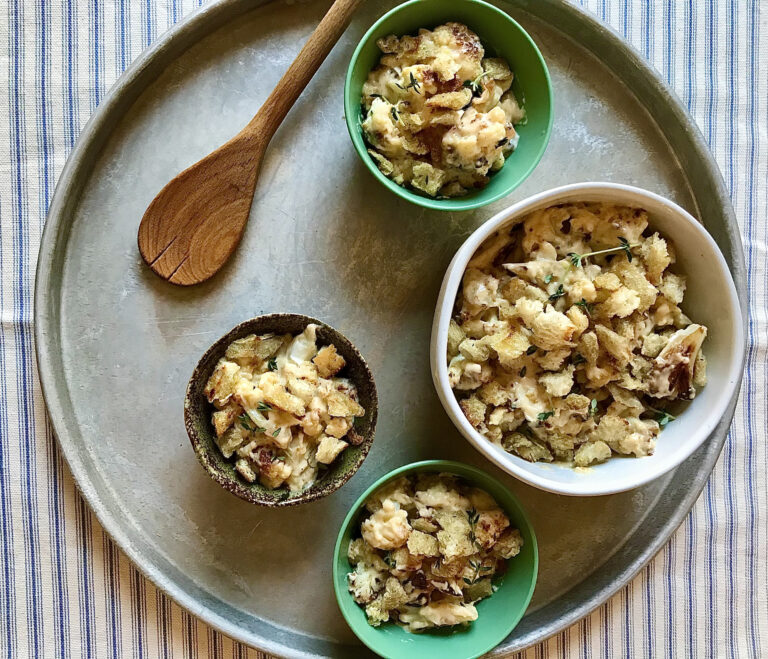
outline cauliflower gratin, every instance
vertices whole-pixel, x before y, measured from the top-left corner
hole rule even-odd
[[[300,335],[253,334],[231,342],[207,383],[204,392],[215,408],[212,419],[218,446],[225,458],[235,458],[235,468],[242,478],[251,483],[257,481],[269,488],[287,487],[291,491],[300,491],[310,486],[316,479],[319,471],[331,463],[351,444],[361,444],[362,438],[353,428],[354,419],[366,413],[358,402],[356,387],[349,380],[336,375],[345,367],[345,361],[333,344],[318,348],[316,341],[317,325],[309,324]]]
[[[484,58],[484,49],[477,35],[461,23],[448,23],[431,30],[420,29],[418,36],[389,36],[378,40],[377,45],[384,54],[376,68],[371,71],[362,89],[363,135],[371,147],[368,151],[382,173],[400,185],[407,185],[432,197],[458,197],[487,184],[489,173],[500,169],[519,140],[514,125],[522,122],[525,115],[511,90],[513,75],[507,62],[499,58]]]
[[[512,228],[506,227],[486,240],[468,264],[448,332],[449,381],[469,422],[480,434],[507,451],[529,461],[566,461],[579,468],[603,462],[613,455],[644,457],[653,453],[659,432],[673,417],[665,407],[673,401],[690,400],[706,382],[706,361],[701,349],[708,329],[691,321],[680,308],[686,287],[685,277],[670,270],[676,258],[672,245],[657,233],[647,232],[648,220],[645,210],[607,204],[576,203],[554,206],[530,213]]]
[[[510,520],[492,497],[484,491],[467,485],[460,478],[447,474],[421,474],[401,477],[385,485],[369,497],[365,503],[366,515],[360,526],[361,537],[351,541],[347,556],[354,569],[347,577],[348,587],[356,602],[364,607],[369,623],[374,626],[391,620],[411,631],[458,625],[476,620],[479,615],[474,603],[491,595],[496,590],[492,579],[506,571],[506,561],[519,553],[523,544],[521,533],[510,526]]]

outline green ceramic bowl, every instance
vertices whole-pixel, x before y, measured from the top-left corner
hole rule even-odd
[[[548,69],[540,52],[528,33],[505,12],[481,0],[410,0],[386,13],[365,34],[352,56],[345,81],[344,98],[346,123],[354,145],[363,162],[379,181],[402,198],[427,208],[450,211],[468,210],[484,206],[508,194],[523,182],[539,162],[549,141],[553,117],[552,91]],[[464,197],[448,199],[435,199],[400,186],[382,174],[368,153],[361,129],[361,89],[369,73],[377,64],[382,54],[376,45],[377,39],[392,34],[399,35],[416,34],[419,28],[433,28],[448,21],[463,22],[480,37],[487,55],[502,57],[508,61],[515,75],[512,89],[527,112],[527,122],[517,127],[520,137],[519,145],[500,171],[492,175],[489,185]]]
[[[488,652],[502,641],[521,620],[532,598],[538,573],[538,556],[537,541],[531,524],[519,501],[499,481],[477,468],[456,462],[441,460],[432,460],[413,463],[399,468],[379,479],[362,494],[352,507],[341,527],[334,550],[333,578],[335,594],[342,614],[353,631],[366,646],[383,657],[394,659],[470,659]],[[347,558],[348,544],[357,535],[366,498],[384,484],[400,476],[415,472],[443,472],[455,474],[492,495],[523,535],[524,545],[519,555],[508,562],[508,570],[498,584],[499,588],[493,595],[477,604],[478,618],[466,629],[411,634],[395,624],[384,624],[377,628],[368,624],[363,608],[355,602],[348,590],[346,575],[353,570]]]

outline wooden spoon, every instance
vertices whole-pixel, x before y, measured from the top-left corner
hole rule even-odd
[[[216,150],[178,175],[165,186],[149,205],[142,219],[138,234],[139,250],[145,262],[159,276],[176,285],[193,285],[206,280],[216,273],[228,259],[240,240],[248,220],[258,174],[267,147],[274,133],[343,32],[360,0],[336,0],[256,115],[240,133]]]

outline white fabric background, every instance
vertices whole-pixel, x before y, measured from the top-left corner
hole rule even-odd
[[[260,655],[214,631],[170,601],[141,576],[104,533],[76,489],[49,428],[34,365],[32,314],[34,270],[41,230],[54,185],[81,127],[119,74],[158,35],[197,6],[193,0],[4,0],[0,1],[0,307],[0,652],[3,656],[242,657]],[[700,500],[669,544],[629,586],[586,619],[542,645],[528,650],[524,656],[645,657],[677,656],[752,657],[768,656],[768,483],[766,370],[767,328],[766,257],[768,221],[768,55],[766,3],[755,0],[582,0],[582,4],[623,35],[661,72],[689,108],[711,146],[731,193],[743,234],[750,279],[750,311],[748,368],[730,439]]]

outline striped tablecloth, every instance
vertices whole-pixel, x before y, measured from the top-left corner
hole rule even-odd
[[[146,581],[108,538],[77,491],[48,424],[35,367],[33,337],[33,282],[39,239],[54,185],[79,131],[115,79],[155,37],[198,6],[194,0],[3,0],[0,7],[0,148],[0,539],[0,652],[7,657],[101,656],[132,657],[255,657],[260,655],[216,632],[173,603]],[[747,371],[731,434],[716,469],[694,509],[668,545],[630,585],[592,615],[541,646],[528,650],[525,656],[644,657],[679,656],[768,657],[768,484],[766,367],[768,296],[766,274],[768,215],[768,3],[757,0],[582,0],[582,4],[627,38],[664,76],[689,108],[711,146],[729,188],[742,230],[750,279],[749,345]]]

